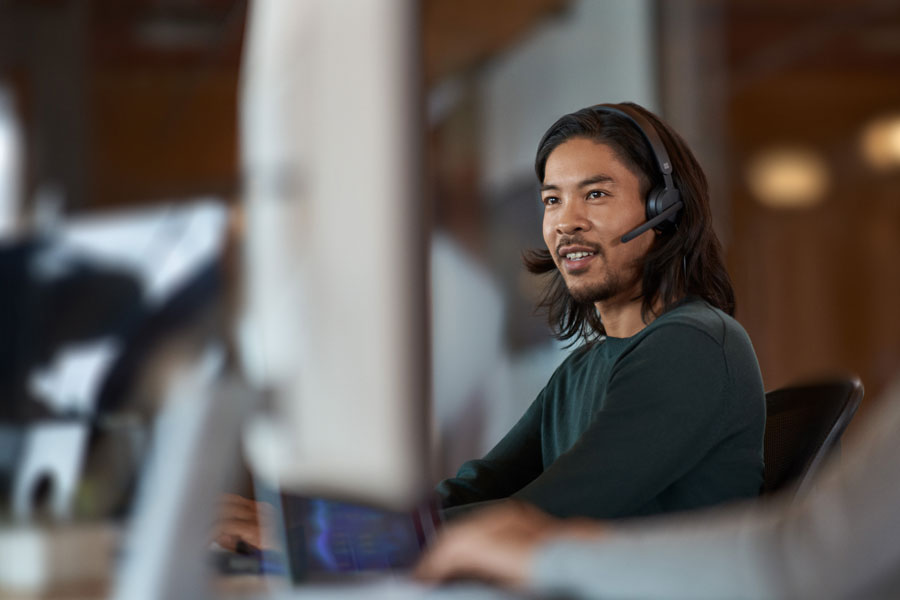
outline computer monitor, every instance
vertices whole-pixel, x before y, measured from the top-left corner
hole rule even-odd
[[[426,280],[427,248],[421,180],[421,160],[416,3],[407,0],[334,2],[256,2],[250,6],[242,76],[241,139],[245,178],[246,236],[245,308],[240,331],[242,361],[252,382],[273,394],[274,414],[257,418],[246,430],[246,451],[254,474],[281,488],[305,495],[359,500],[402,510],[416,505],[428,484],[428,374]]]

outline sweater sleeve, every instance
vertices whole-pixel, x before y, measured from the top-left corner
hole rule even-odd
[[[464,463],[455,477],[447,479],[439,483],[436,490],[444,510],[465,505],[470,508],[484,502],[508,497],[539,475],[543,469],[541,439],[541,420],[544,390],[521,418],[499,443],[482,458]],[[445,515],[452,518],[455,511],[445,511]]]
[[[729,379],[726,360],[720,343],[704,331],[684,324],[675,323],[659,328],[620,357],[610,377],[602,407],[596,411],[588,427],[573,446],[530,483],[513,494],[514,498],[529,502],[552,514],[563,517],[576,515],[605,518],[656,512],[648,504],[696,465],[719,439]],[[578,410],[578,404],[571,404],[573,410]]]

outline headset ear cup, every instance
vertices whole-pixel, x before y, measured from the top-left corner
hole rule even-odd
[[[665,209],[663,202],[666,190],[659,187],[654,188],[648,193],[646,201],[646,218],[648,221],[658,216]]]
[[[660,199],[660,213],[677,203],[681,203],[681,195],[679,190],[674,188],[666,189]],[[683,208],[683,202],[679,208],[667,218],[666,223],[673,225],[677,223]]]
[[[646,216],[648,221],[656,217],[672,206],[680,201],[680,191],[672,188],[664,188],[656,187],[648,194],[646,204]],[[679,209],[657,226],[656,229],[667,229],[677,222],[681,209]]]

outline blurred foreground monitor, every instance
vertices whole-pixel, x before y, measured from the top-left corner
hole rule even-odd
[[[400,510],[414,508],[428,489],[428,366],[426,282],[427,247],[421,179],[422,119],[417,59],[419,55],[416,6],[407,0],[288,2],[264,0],[250,4],[242,65],[241,136],[246,214],[244,305],[240,339],[242,360],[251,382],[271,393],[273,414],[258,417],[245,433],[246,449],[252,470],[269,485],[308,496],[364,501]]]

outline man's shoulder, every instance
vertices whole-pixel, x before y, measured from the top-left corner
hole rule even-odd
[[[678,337],[680,332],[689,331],[701,332],[719,344],[724,344],[726,339],[733,336],[746,337],[746,333],[741,325],[730,315],[700,299],[688,299],[658,317],[644,330],[647,336],[658,338]]]
[[[733,317],[701,300],[689,300],[661,315],[641,332],[630,348],[631,359],[639,356],[651,360],[661,359],[669,360],[674,356],[690,356],[695,363],[710,365],[722,363],[729,372],[736,367],[740,372],[755,373],[755,377],[759,378],[759,369],[755,353],[748,334]]]

